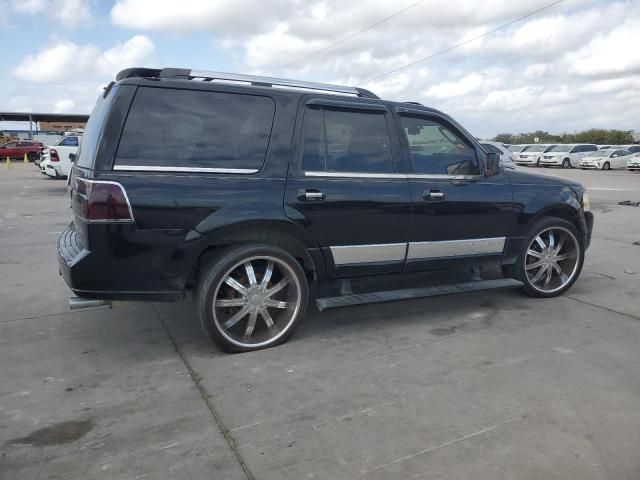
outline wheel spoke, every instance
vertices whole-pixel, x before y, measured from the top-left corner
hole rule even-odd
[[[240,310],[224,323],[222,324],[222,328],[226,330],[232,327],[242,319],[250,312],[250,307],[246,306]]]
[[[241,298],[227,299],[220,299],[215,301],[215,306],[220,308],[231,307],[241,307],[247,305],[248,302],[246,297],[239,297]]]
[[[543,240],[542,239],[540,235],[537,235],[535,239],[539,246],[543,249],[544,249],[547,247]]]
[[[541,258],[542,256],[542,254],[532,249],[528,249],[527,254],[536,258]]]
[[[558,255],[562,248],[564,244],[564,239],[563,237],[559,240],[558,244],[553,252],[554,255]]]
[[[249,261],[244,264],[244,265],[247,276],[249,280],[250,286],[254,286],[257,285],[257,282],[254,269],[253,268],[252,263]]]
[[[543,276],[546,272],[548,268],[548,266],[547,265],[543,265],[533,278],[531,278],[531,283],[536,283],[541,280]]]
[[[273,320],[266,307],[264,307],[260,310],[260,314],[264,320],[266,324],[269,329],[275,329],[276,327]]]
[[[286,277],[280,281],[280,282],[270,289],[266,290],[267,296],[267,297],[271,297],[283,289],[288,285],[289,281]]]
[[[225,283],[231,287],[244,296],[248,294],[247,288],[245,287],[236,280],[230,276],[229,276],[225,279]]]
[[[544,287],[547,288],[551,280],[552,276],[553,270],[551,267],[547,266],[546,271],[546,277],[544,283]]]
[[[555,239],[553,231],[554,230],[550,230],[549,233],[549,248],[553,249],[555,244]]]
[[[271,299],[266,299],[264,303],[265,306],[268,307],[276,308],[280,309],[284,309],[288,308],[288,302],[275,300]]]
[[[526,265],[526,270],[531,270],[542,266],[543,264],[544,266],[544,262],[540,261],[537,261],[530,264]]]
[[[561,261],[566,260],[570,257],[569,256],[568,254],[561,254],[563,255],[558,255],[554,256],[554,261],[557,262]]]
[[[569,279],[560,266],[556,263],[553,263],[553,268],[561,279],[563,286]]]
[[[256,310],[252,310],[249,317],[244,335],[245,339],[250,339],[255,327],[258,313]]]
[[[272,261],[268,261],[267,264],[264,275],[263,275],[260,286],[260,290],[262,291],[266,291],[269,282],[272,276],[274,266],[274,262]]]

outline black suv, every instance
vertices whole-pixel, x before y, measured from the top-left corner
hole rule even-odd
[[[323,298],[314,290],[318,309],[488,288],[518,286],[533,297],[551,297],[563,293],[578,279],[594,221],[583,186],[566,180],[503,169],[496,154],[485,152],[476,140],[448,115],[416,103],[384,101],[365,89],[269,78],[178,69],[137,69],[122,70],[100,97],[90,117],[70,180],[73,221],[58,239],[59,270],[75,294],[71,307],[93,305],[118,300],[178,300],[193,287],[198,318],[207,334],[227,351],[248,351],[285,342],[305,314],[311,286],[341,283],[341,293]],[[437,271],[444,273],[460,268],[471,275],[466,280],[424,287],[353,293],[350,278],[394,273],[400,279],[420,277],[413,272]],[[485,279],[478,267],[493,265],[500,277]]]

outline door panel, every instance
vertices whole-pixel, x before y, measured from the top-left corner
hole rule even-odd
[[[444,117],[417,114],[399,117],[401,141],[405,149],[406,162],[414,173],[408,175],[413,207],[406,270],[416,270],[461,260],[466,263],[493,257],[498,261],[504,248],[505,238],[512,232],[517,220],[516,212],[512,204],[512,188],[506,175],[502,173],[488,177],[483,174],[484,152],[457,126]]]
[[[398,173],[396,158],[399,148],[390,115],[381,101],[375,110],[367,111],[366,103],[354,101],[358,108],[336,108],[333,100],[325,106],[314,97],[310,106],[307,101],[301,108],[297,137],[301,140],[289,171],[284,202],[286,214],[305,228],[313,235],[322,249],[330,276],[345,276],[387,272],[400,272],[404,264],[411,213],[411,206],[408,182],[405,175]]]

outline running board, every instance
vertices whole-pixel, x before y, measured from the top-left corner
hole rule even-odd
[[[359,294],[352,294],[333,297],[321,298],[316,299],[316,305],[319,311],[331,308],[343,307],[357,305],[402,300],[436,296],[492,289],[503,289],[519,287],[523,285],[520,281],[509,278],[499,278],[499,279],[475,281],[462,283],[411,289],[383,291]]]

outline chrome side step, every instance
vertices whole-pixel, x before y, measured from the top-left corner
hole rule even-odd
[[[109,306],[111,309],[111,301],[105,300],[99,300],[87,299],[79,297],[69,297],[69,304],[70,310],[75,310],[79,309],[100,307],[105,306]]]
[[[344,307],[365,304],[419,298],[493,289],[503,289],[519,287],[523,285],[520,281],[509,278],[499,278],[499,279],[475,281],[453,284],[411,289],[383,291],[359,294],[352,294],[333,297],[321,298],[316,299],[316,307],[321,311],[330,308]]]

